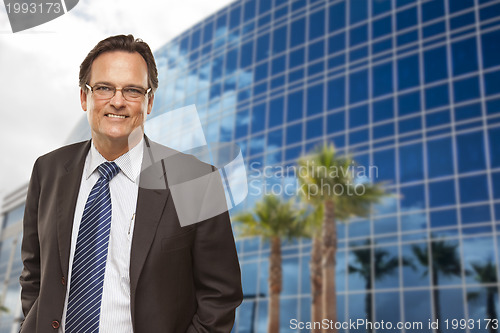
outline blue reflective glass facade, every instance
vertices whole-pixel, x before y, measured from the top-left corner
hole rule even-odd
[[[373,320],[429,322],[439,311],[441,320],[457,318],[486,318],[487,286],[494,287],[494,302],[498,308],[497,269],[499,261],[500,178],[500,1],[411,0],[335,1],[309,0],[251,0],[235,2],[187,31],[155,53],[159,63],[161,88],[156,95],[154,115],[192,103],[196,104],[209,141],[233,141],[242,149],[250,173],[249,180],[260,174],[259,185],[268,188],[275,182],[284,185],[295,180],[286,177],[271,181],[258,172],[265,166],[293,165],[298,157],[325,141],[332,141],[341,152],[352,154],[359,164],[377,167],[376,181],[383,181],[396,196],[384,200],[369,219],[354,219],[347,225],[339,224],[336,280],[339,320],[365,318],[366,302],[371,304]],[[269,244],[256,238],[237,240],[246,298],[238,313],[234,332],[265,331],[267,324]],[[281,296],[281,332],[290,331],[289,319],[310,320],[310,289],[309,272],[310,240],[301,239],[283,245],[283,290]],[[381,275],[373,275],[379,257],[399,260],[397,266]],[[454,258],[455,270],[447,271],[439,260],[445,250]],[[250,187],[248,199],[237,210],[251,208],[258,197]],[[476,270],[490,264],[494,266],[494,276],[489,280]],[[370,262],[362,263],[359,259],[364,250],[372,254]],[[366,264],[373,272],[368,276],[355,273]],[[367,278],[373,288],[367,289]],[[420,332],[432,331],[424,327]]]

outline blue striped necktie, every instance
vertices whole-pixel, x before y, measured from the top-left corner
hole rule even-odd
[[[108,246],[112,212],[109,182],[121,169],[113,162],[104,162],[97,168],[101,176],[93,187],[87,200],[79,229],[72,269],[65,328],[65,333],[81,333],[98,332],[105,269],[108,250]]]

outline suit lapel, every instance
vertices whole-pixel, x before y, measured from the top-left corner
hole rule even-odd
[[[140,177],[138,197],[136,212],[136,220],[131,248],[130,269],[130,289],[131,295],[132,315],[135,302],[135,292],[139,278],[141,272],[154,239],[159,222],[170,194],[166,180],[165,170],[162,159],[167,155],[159,153],[157,149],[158,145],[151,142],[145,137],[146,144],[143,156],[142,170]]]
[[[65,172],[61,177],[60,181],[53,185],[60,187],[57,190],[57,230],[59,253],[63,276],[68,276],[72,229],[73,225],[75,209],[81,182],[82,175],[86,157],[90,147],[90,140],[81,144],[75,155],[69,156],[64,166]]]

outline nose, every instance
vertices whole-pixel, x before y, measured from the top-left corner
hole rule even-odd
[[[111,98],[110,103],[110,104],[116,108],[120,108],[124,106],[126,102],[122,93],[121,89],[119,90],[117,89],[114,96]]]

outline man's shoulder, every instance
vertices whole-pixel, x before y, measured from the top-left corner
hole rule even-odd
[[[59,148],[42,155],[37,159],[37,163],[49,163],[53,165],[53,163],[68,161],[74,159],[78,155],[84,153],[90,146],[90,141],[86,140],[88,141],[84,141],[63,146]]]

